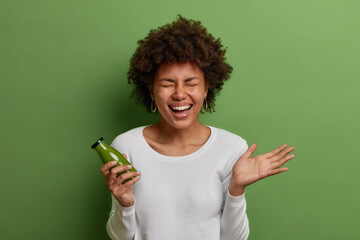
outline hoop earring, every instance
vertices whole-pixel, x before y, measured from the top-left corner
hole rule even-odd
[[[154,98],[152,98],[151,105],[151,112],[155,113],[157,110],[156,104]]]
[[[205,102],[205,110],[203,107],[202,105],[201,111],[204,113],[207,111],[208,107],[207,100],[205,96],[204,100]]]

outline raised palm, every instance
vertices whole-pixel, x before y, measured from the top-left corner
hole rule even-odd
[[[250,156],[255,152],[257,145],[253,143],[249,148],[237,161],[233,167],[233,174],[232,178],[233,182],[236,186],[244,188],[249,185],[257,181],[266,177],[280,173],[289,170],[285,167],[283,168],[279,168],[289,160],[295,157],[293,154],[286,156],[296,148],[290,147],[286,149],[287,145],[285,144],[274,150],[270,152],[260,155],[252,157]]]

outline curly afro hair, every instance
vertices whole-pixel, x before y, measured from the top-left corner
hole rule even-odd
[[[228,80],[233,69],[226,61],[225,54],[226,51],[221,43],[219,38],[215,39],[210,33],[208,33],[206,28],[202,26],[200,21],[191,20],[178,15],[178,19],[170,24],[151,30],[144,40],[138,40],[138,46],[130,61],[130,68],[127,75],[129,84],[133,83],[135,87],[132,93],[132,97],[136,97],[138,103],[142,102],[146,106],[148,111],[151,112],[151,104],[152,100],[148,86],[152,86],[155,74],[159,66],[165,62],[169,64],[176,62],[194,62],[201,68],[204,74],[205,82],[208,87],[208,91],[206,99],[208,104],[207,112],[214,112],[215,101],[215,97],[222,88],[225,80]]]

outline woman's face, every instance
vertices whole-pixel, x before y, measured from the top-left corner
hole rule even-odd
[[[204,79],[204,75],[202,71],[195,63],[189,62],[183,63],[179,62],[169,65],[166,62],[160,65],[156,73],[151,93],[155,101],[157,107],[161,114],[163,119],[172,126],[178,129],[184,129],[190,127],[193,123],[197,123],[198,119],[197,117],[201,109],[208,90]]]

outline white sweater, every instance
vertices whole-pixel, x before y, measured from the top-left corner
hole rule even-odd
[[[129,161],[136,169],[142,173],[141,179],[134,185],[135,204],[131,207],[122,207],[112,195],[112,207],[107,225],[108,234],[112,239],[127,240],[228,240],[248,239],[249,227],[246,211],[246,205],[245,194],[235,197],[229,194],[228,187],[233,165],[237,160],[248,148],[246,141],[239,136],[218,128],[210,127],[211,134],[208,140],[200,149],[193,153],[185,156],[165,156],[154,151],[147,143],[142,133],[145,126],[131,130],[116,137],[112,144],[113,147],[122,153],[126,153]]]

